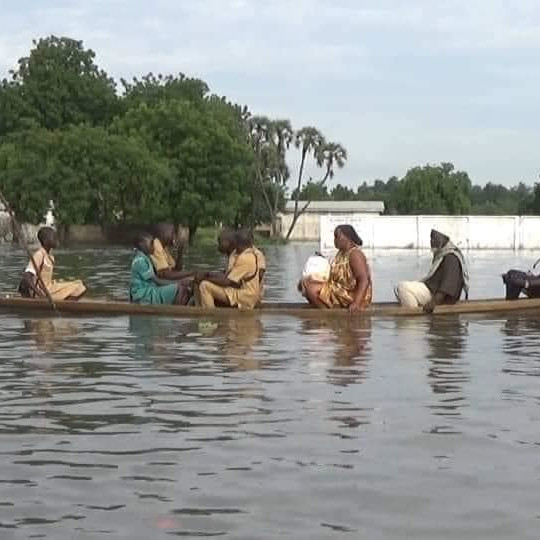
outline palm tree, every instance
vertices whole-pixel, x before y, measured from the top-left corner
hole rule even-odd
[[[263,149],[267,139],[268,128],[270,121],[267,117],[261,116],[253,116],[248,118],[246,122],[248,139],[254,153],[254,175],[260,185],[264,200],[269,209],[271,208],[271,204],[264,187],[263,170]],[[255,199],[255,191],[252,192],[252,201],[256,200]],[[254,206],[254,203],[252,202],[252,207]]]
[[[335,167],[343,168],[347,159],[347,151],[340,143],[326,142],[323,137],[319,134],[320,138],[313,139],[310,131],[309,138],[305,139],[307,151],[304,154],[304,147],[302,147],[302,156],[300,166],[300,170],[297,188],[295,192],[295,204],[293,218],[286,237],[290,237],[299,218],[307,209],[311,201],[307,200],[302,208],[299,208],[299,201],[301,189],[303,168],[306,156],[310,150],[312,150],[318,167],[324,168],[325,173],[322,179],[316,183],[320,186],[324,186],[328,179],[333,179]],[[306,128],[310,130],[314,128]]]
[[[302,186],[304,169],[307,157],[312,153],[316,156],[320,148],[325,142],[323,135],[314,127],[304,127],[295,134],[295,146],[301,150],[301,157],[297,182],[294,199],[295,203],[293,217],[292,221],[286,236],[287,240],[290,237],[298,219],[301,214],[299,208],[299,199]]]
[[[272,135],[275,140],[278,152],[283,159],[285,159],[286,152],[289,148],[292,141],[294,137],[294,133],[291,124],[289,120],[276,120],[271,123],[270,129]]]
[[[339,169],[343,168],[347,159],[347,151],[342,145],[338,143],[329,142],[319,147],[316,157],[318,167],[325,167],[325,174],[321,182],[323,184],[329,179],[333,179],[335,172],[334,170],[336,165]]]
[[[311,153],[315,154],[325,141],[323,136],[315,127],[304,127],[295,134],[295,147],[301,149],[301,160],[299,170],[297,185],[297,191],[299,192],[302,184],[304,167],[307,156]]]
[[[276,159],[274,165],[272,177],[275,184],[273,188],[273,208],[271,213],[272,219],[272,236],[277,235],[277,217],[279,202],[284,191],[290,175],[289,169],[286,162],[286,154],[294,138],[294,132],[289,120],[275,120],[270,127],[270,133],[271,137],[275,143]]]
[[[266,205],[270,215],[272,236],[277,235],[277,216],[279,204],[285,185],[289,177],[289,170],[286,163],[286,153],[293,139],[294,134],[290,122],[286,120],[272,121],[265,117],[260,116],[248,118],[248,132],[255,155],[255,175],[259,184]]]

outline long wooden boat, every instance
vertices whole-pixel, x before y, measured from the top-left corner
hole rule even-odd
[[[334,318],[339,317],[400,317],[427,316],[421,308],[406,309],[393,302],[373,304],[365,311],[352,315],[345,309],[320,310],[305,303],[265,303],[262,307],[252,310],[243,310],[227,308],[206,309],[189,306],[140,305],[121,301],[97,300],[86,299],[78,302],[68,301],[58,301],[53,312],[46,299],[27,299],[3,294],[0,298],[0,309],[15,311],[36,312],[48,312],[52,314],[111,315],[117,316],[126,315],[158,316],[186,318],[229,317],[249,317],[265,315],[282,315],[298,317]],[[453,305],[438,306],[433,315],[505,313],[528,311],[540,311],[540,299],[523,299],[508,301],[501,299],[485,299],[459,302]]]

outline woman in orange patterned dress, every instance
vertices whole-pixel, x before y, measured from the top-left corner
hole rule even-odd
[[[332,308],[336,307],[347,308],[352,312],[363,310],[371,304],[372,298],[372,283],[370,270],[365,256],[361,249],[362,241],[351,225],[339,225],[334,232],[334,243],[338,251],[331,265],[330,275],[328,281],[323,283],[306,280],[302,283],[304,295],[310,304],[322,308]]]

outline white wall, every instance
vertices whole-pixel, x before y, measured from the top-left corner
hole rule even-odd
[[[398,216],[352,215],[328,215],[320,216],[320,246],[323,251],[333,251],[333,232],[336,225],[348,223],[353,225],[363,240],[365,248],[399,248],[426,249],[430,247],[430,230],[434,228],[449,236],[453,242],[463,249],[540,249],[540,217],[532,216],[521,217],[517,216]]]
[[[318,241],[320,236],[320,215],[313,213],[305,213],[300,216],[296,224],[290,239],[293,240]],[[293,214],[281,214],[281,235],[285,237],[292,222]]]
[[[297,222],[290,238],[291,240],[302,241],[319,241],[321,236],[320,223],[321,214],[317,213],[304,213],[299,218]],[[294,215],[290,213],[280,214],[280,232],[282,237],[285,237],[288,231]],[[371,216],[375,214],[354,214],[357,218],[360,216]],[[337,217],[342,214],[336,214]]]

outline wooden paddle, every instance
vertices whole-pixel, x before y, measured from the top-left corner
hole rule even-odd
[[[11,219],[14,232],[16,232],[20,242],[23,246],[35,270],[38,283],[41,287],[49,303],[52,310],[56,311],[56,306],[49,292],[42,279],[40,269],[36,263],[32,253],[29,248],[24,236],[21,226],[19,224],[9,203],[1,191],[0,192],[0,202],[3,204]]]

